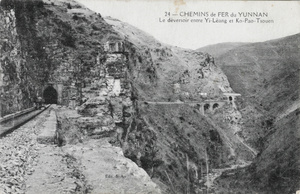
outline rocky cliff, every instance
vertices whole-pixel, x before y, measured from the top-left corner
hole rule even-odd
[[[1,102],[0,109],[0,116],[1,116],[27,108],[33,105],[33,103],[31,100],[34,96],[34,90],[29,84],[33,79],[31,75],[28,75],[30,71],[28,70],[27,63],[25,59],[26,53],[22,49],[20,40],[18,36],[18,31],[15,10],[10,9],[9,5],[1,8],[1,21],[0,19],[1,25],[1,48],[0,71]]]
[[[82,36],[86,33],[82,25],[97,25],[101,26],[103,20],[96,14],[89,11],[91,20],[87,24],[84,17],[76,16],[82,13],[70,12],[71,5],[64,2],[56,1],[51,2],[33,1],[2,1],[1,11],[5,24],[1,25],[3,38],[2,51],[3,55],[1,65],[3,75],[1,80],[2,90],[2,116],[4,115],[33,105],[37,97],[43,97],[43,92],[48,86],[53,87],[57,90],[59,103],[67,105],[69,100],[72,96],[72,90],[71,86],[78,85],[81,80],[79,75],[88,71],[83,71],[94,63],[99,48],[100,42],[93,42],[100,36],[98,31],[91,28],[91,36],[86,37],[86,41],[79,41]],[[109,31],[109,26],[105,25],[108,29],[102,29]],[[73,11],[77,9],[74,7]],[[87,48],[85,44],[89,45]]]
[[[3,115],[34,105],[36,98],[41,97],[48,103],[56,103],[64,108],[75,109],[78,114],[70,115],[62,111],[58,113],[58,127],[59,145],[73,144],[109,136],[111,144],[122,147],[125,156],[129,158],[145,170],[161,187],[163,192],[196,193],[210,185],[204,181],[204,176],[211,172],[213,168],[226,167],[252,160],[254,151],[241,140],[232,126],[238,126],[240,121],[239,103],[238,98],[230,96],[233,92],[226,77],[211,55],[162,44],[149,35],[123,22],[110,18],[103,19],[100,14],[95,13],[72,0],[39,0],[16,1],[1,0],[1,15],[6,23],[2,26],[1,49],[4,57],[1,61],[1,98]]]
[[[233,89],[243,94],[243,98],[238,105],[243,117],[243,125],[242,129],[239,133],[251,144],[258,149],[260,153],[254,163],[246,171],[240,170],[233,176],[224,175],[223,179],[241,180],[242,185],[236,186],[236,190],[240,189],[244,192],[242,188],[248,185],[248,189],[257,188],[257,192],[268,193],[294,193],[299,187],[299,170],[298,166],[299,156],[299,147],[298,143],[299,139],[299,67],[300,62],[299,53],[300,34],[290,36],[275,40],[258,43],[254,43],[234,46],[216,53],[215,59],[227,76],[230,83]],[[224,183],[221,178],[220,182]]]
[[[208,54],[183,49],[160,43],[151,36],[128,24],[112,18],[104,18],[125,40],[129,41],[133,49],[129,56],[129,70],[133,80],[132,85],[136,92],[138,101],[137,107],[139,119],[133,121],[132,125],[127,129],[128,139],[125,155],[138,163],[164,188],[168,185],[170,190],[165,188],[165,192],[183,192],[187,190],[196,191],[203,186],[197,180],[204,180],[207,157],[209,168],[225,167],[230,165],[252,160],[253,154],[242,142],[237,135],[234,127],[240,122],[240,114],[235,104],[225,103],[223,94],[233,92],[225,75],[215,62],[213,57]],[[212,101],[211,109],[203,107],[205,115],[200,111],[202,106],[208,101]],[[191,106],[184,103],[199,102]],[[223,124],[224,130],[218,126]]]

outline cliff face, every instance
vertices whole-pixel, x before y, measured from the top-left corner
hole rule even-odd
[[[151,36],[141,31],[130,25],[115,19],[109,18],[104,19],[118,32],[120,36],[129,41],[134,49],[131,53],[129,64],[132,64],[128,71],[132,70],[133,79],[138,83],[136,87],[139,89],[141,98],[146,101],[155,101],[198,100],[202,98],[201,93],[207,93],[209,98],[214,98],[219,97],[222,92],[233,92],[226,77],[218,66],[214,63],[214,59],[208,54],[206,54],[163,44],[159,42]]]
[[[210,55],[165,45],[132,26],[110,18],[105,20],[99,15],[89,10],[72,0],[60,1],[15,1],[1,0],[1,16],[8,22],[3,25],[3,35],[8,36],[1,39],[3,58],[1,62],[2,75],[1,95],[2,109],[5,114],[34,105],[35,98],[42,97],[48,103],[56,103],[78,111],[78,115],[59,114],[59,124],[60,144],[71,144],[92,138],[111,137],[111,143],[122,147],[124,154],[146,170],[161,186],[166,193],[189,191],[194,194],[203,184],[203,174],[207,164],[211,168],[228,166],[246,160],[251,160],[251,154],[235,136],[233,131],[225,132],[213,123],[214,114],[224,114],[223,122],[237,124],[239,117],[233,121],[232,117],[239,114],[234,102],[230,102],[223,94],[233,92],[226,77]],[[171,105],[152,105],[154,101],[171,103]],[[200,102],[189,106],[181,102]],[[204,107],[204,102],[208,102],[208,108]],[[229,114],[231,119],[224,120]],[[198,183],[202,179],[202,185]]]
[[[126,131],[125,155],[140,164],[161,186],[165,192],[183,192],[188,189],[193,192],[202,187],[198,180],[203,182],[207,158],[209,168],[229,167],[229,165],[251,160],[253,156],[250,150],[243,145],[236,135],[235,127],[240,121],[240,114],[235,104],[225,103],[223,94],[233,92],[226,77],[210,55],[162,44],[146,33],[118,20],[110,18],[104,18],[130,45],[129,51],[128,70],[132,80],[132,85],[137,96],[138,119],[134,119]],[[196,105],[189,105],[184,103],[193,102],[199,102],[199,107],[201,103],[211,101],[217,102],[205,111],[205,116]],[[173,185],[166,190],[165,185],[170,185],[170,180]],[[216,125],[224,125],[224,130]],[[215,120],[219,120],[219,124],[214,124]],[[184,104],[176,104],[178,102]]]
[[[259,155],[254,162],[249,168],[237,171],[232,177],[226,174],[220,179],[220,183],[228,182],[228,178],[233,181],[239,179],[242,185],[233,186],[231,187],[244,192],[249,192],[254,186],[259,192],[274,193],[294,193],[299,187],[299,170],[298,166],[299,156],[299,145],[295,142],[299,141],[299,66],[300,62],[299,51],[300,34],[296,34],[288,37],[261,43],[255,43],[239,45],[226,49],[221,52],[216,52],[215,59],[227,76],[230,83],[233,89],[243,94],[243,100],[238,102],[238,106],[241,111],[243,125],[239,134],[243,137],[252,145],[260,151]],[[242,189],[249,187],[247,191]]]
[[[104,132],[112,132],[116,127],[116,123],[121,127],[128,124],[134,114],[130,76],[127,71],[128,57],[128,47],[126,42],[97,14],[83,7],[74,1],[29,1],[1,1],[1,7],[2,15],[4,19],[2,45],[3,58],[1,64],[1,90],[2,116],[32,106],[38,97],[44,98],[45,103],[55,103],[72,108],[81,105],[79,112],[84,118],[75,123],[85,134],[92,135]]]
[[[1,99],[0,112],[0,117],[10,113],[32,106],[31,100],[34,96],[34,89],[28,84],[32,81],[32,77],[27,73],[31,72],[27,69],[27,63],[25,59],[26,54],[22,50],[20,40],[18,36],[17,29],[17,25],[15,11],[6,7],[0,7],[1,27],[1,44],[0,75]]]
[[[94,40],[103,38],[106,33],[100,34],[100,27],[96,28],[88,28],[91,32],[85,32],[83,26],[88,25],[99,26],[103,25],[102,31],[109,31],[109,26],[104,24],[100,16],[90,12],[86,15],[92,19],[88,21],[85,17],[80,17],[80,13],[70,11],[67,6],[69,4],[57,1],[52,2],[34,1],[1,1],[1,7],[3,20],[6,24],[1,25],[3,33],[1,33],[3,42],[2,51],[1,67],[3,72],[2,80],[2,116],[9,113],[32,106],[38,96],[43,97],[44,90],[48,87],[53,87],[57,92],[59,104],[63,104],[68,105],[73,93],[79,92],[69,87],[81,84],[80,76],[89,68],[95,64],[97,54],[101,43]],[[87,33],[91,33],[90,37],[85,36],[85,42],[82,38]]]

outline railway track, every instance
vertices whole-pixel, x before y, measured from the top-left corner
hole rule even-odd
[[[36,107],[34,107],[27,109],[8,115],[4,116],[5,117],[0,118],[0,138],[3,137],[29,121],[47,109],[52,105],[48,104],[40,109],[36,109]]]

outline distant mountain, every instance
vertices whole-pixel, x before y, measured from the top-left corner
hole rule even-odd
[[[279,193],[295,192],[299,178],[299,128],[298,122],[299,106],[299,34],[281,39],[260,43],[247,44],[241,43],[228,43],[205,48],[215,55],[215,59],[209,54],[162,44],[150,35],[128,24],[112,18],[104,18],[72,0],[30,0],[22,1],[0,0],[0,31],[1,71],[1,111],[7,114],[31,107],[38,96],[50,96],[45,87],[53,88],[58,94],[50,98],[57,100],[58,104],[78,111],[81,117],[67,116],[59,125],[58,132],[62,138],[61,142],[83,144],[91,139],[108,137],[113,145],[121,146],[124,154],[147,172],[154,181],[159,184],[163,193],[216,193],[211,181],[221,174],[219,170],[233,169],[255,160],[249,168],[236,174],[232,183],[223,176],[220,182],[231,183],[222,193],[232,193],[232,185],[241,189],[240,193],[249,193],[241,183],[252,184],[251,193],[257,191]],[[223,93],[240,92],[243,97],[232,98],[225,99]],[[101,182],[96,184],[100,187],[109,186]],[[117,170],[126,166],[121,165],[113,167]],[[11,187],[10,181],[6,181],[7,188]],[[140,173],[128,171],[131,175]]]
[[[251,98],[255,98],[255,101],[260,103],[267,110],[271,109],[276,107],[272,103],[277,102],[276,109],[274,110],[283,110],[282,108],[287,107],[287,104],[277,103],[286,100],[283,96],[290,98],[290,103],[294,102],[298,98],[299,74],[299,69],[300,57],[299,52],[300,34],[290,36],[274,40],[258,43],[222,43],[197,49],[199,51],[207,51],[214,55],[216,63],[221,66],[231,85],[234,90],[241,93],[245,96]]]
[[[215,58],[216,63],[220,65],[222,69],[228,78],[232,88],[237,92],[241,93],[246,97],[251,99],[259,104],[262,108],[275,114],[279,111],[285,110],[299,99],[299,87],[300,47],[300,33],[289,37],[258,43],[247,44],[231,49],[226,52],[221,48],[222,52],[220,55],[216,55]]]
[[[236,42],[229,42],[225,43],[222,43],[210,45],[200,48],[195,51],[197,51],[205,53],[208,53],[212,55],[213,57],[218,56],[227,52],[230,50],[234,49],[240,46],[247,44],[248,43]]]
[[[300,34],[296,34],[291,36],[264,42],[245,44],[235,47],[234,44],[218,47],[216,45],[209,47],[214,49],[216,63],[221,66],[228,79],[233,90],[242,94],[244,100],[239,107],[242,113],[243,117],[249,117],[248,124],[258,122],[252,114],[261,114],[269,118],[260,124],[261,128],[253,127],[252,131],[246,130],[241,133],[245,136],[248,137],[255,133],[260,133],[260,148],[261,152],[253,163],[248,169],[235,172],[233,176],[226,177],[228,173],[224,174],[218,181],[220,185],[233,181],[240,180],[240,184],[231,188],[234,191],[245,191],[247,187],[251,188],[256,187],[258,192],[277,193],[294,193],[299,187],[300,173],[299,168],[299,142],[300,127],[299,118],[299,111],[300,103],[299,99],[300,81]],[[251,111],[248,107],[252,107]]]

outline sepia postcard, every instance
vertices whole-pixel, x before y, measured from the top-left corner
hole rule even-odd
[[[160,194],[300,194],[300,40],[300,1],[207,1],[185,0],[0,0],[0,194]]]

